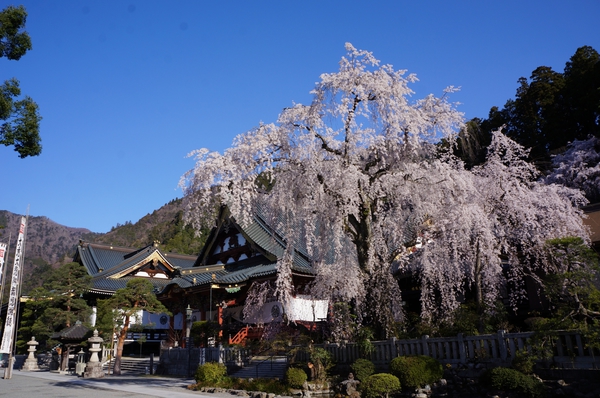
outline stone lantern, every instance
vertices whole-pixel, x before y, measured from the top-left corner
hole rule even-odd
[[[91,354],[89,362],[87,362],[83,376],[85,378],[99,378],[104,377],[104,372],[102,369],[102,365],[99,359],[98,354],[101,350],[100,346],[104,340],[98,336],[98,331],[94,329],[93,336],[88,339],[88,341],[90,344],[90,350]]]
[[[28,350],[29,354],[22,368],[23,371],[34,371],[39,370],[37,360],[34,354],[36,350],[36,346],[39,344],[35,339],[35,337],[32,337],[31,341],[27,342],[28,347],[29,346]]]

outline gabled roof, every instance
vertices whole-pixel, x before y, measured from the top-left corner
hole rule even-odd
[[[222,207],[219,216],[218,225],[212,229],[205,244],[200,253],[194,267],[201,267],[212,251],[217,237],[223,227],[226,223],[232,224],[246,239],[254,243],[254,246],[263,254],[266,259],[270,260],[270,264],[276,264],[277,260],[284,255],[285,249],[287,243],[282,234],[269,226],[265,219],[264,211],[258,211],[250,225],[244,228],[237,224],[230,214],[226,207]],[[303,244],[297,244],[294,250],[292,270],[301,274],[314,275],[315,273]],[[273,266],[272,274],[276,272]]]
[[[205,288],[215,283],[223,287],[235,287],[255,278],[261,278],[277,274],[276,263],[285,253],[286,242],[281,233],[268,226],[265,215],[257,214],[251,224],[245,228],[240,227],[231,217],[225,206],[219,214],[218,224],[211,232],[198,257],[161,252],[157,244],[147,246],[140,249],[135,249],[80,242],[73,260],[81,263],[92,277],[92,289],[95,293],[111,295],[117,290],[125,287],[128,281],[137,277],[147,277],[153,284],[158,294],[172,284],[184,289],[196,286]],[[206,260],[210,257],[219,234],[228,228],[235,228],[252,247],[252,254],[242,259],[235,257],[236,261],[225,264],[206,264]],[[300,275],[311,276],[315,274],[303,244],[298,246],[293,253],[292,271]]]
[[[112,295],[117,290],[125,287],[128,281],[136,277],[140,277],[139,271],[143,271],[146,266],[153,269],[151,274],[145,273],[154,286],[156,291],[161,291],[168,285],[174,283],[183,288],[193,286],[193,279],[182,275],[181,271],[192,267],[197,257],[161,252],[157,245],[150,245],[140,249],[135,249],[81,242],[77,247],[74,261],[81,263],[92,278],[92,290],[97,293]]]
[[[50,338],[64,342],[72,341],[75,342],[79,342],[83,341],[84,337],[91,330],[85,326],[78,321],[75,325],[71,326],[53,334]]]

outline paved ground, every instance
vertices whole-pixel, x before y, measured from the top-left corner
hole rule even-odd
[[[71,398],[129,398],[154,396],[152,397],[187,398],[191,397],[196,398],[206,397],[213,398],[220,398],[233,397],[229,394],[210,394],[191,391],[185,387],[193,383],[193,379],[185,379],[148,376],[109,376],[99,379],[84,379],[80,377],[69,375],[62,375],[48,371],[26,372],[14,370],[10,379],[3,379],[3,368],[0,374],[0,396],[19,398],[29,398],[33,397],[48,398],[58,397]]]

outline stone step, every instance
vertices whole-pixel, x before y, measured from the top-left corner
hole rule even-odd
[[[135,374],[145,374],[151,371],[150,367],[151,365],[150,360],[146,358],[121,358],[121,369],[122,373]],[[107,370],[109,369],[113,370],[113,365],[114,359],[110,359],[112,360],[103,364],[103,369]],[[158,364],[155,361],[154,365]]]

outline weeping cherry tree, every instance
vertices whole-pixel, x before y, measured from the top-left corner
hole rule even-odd
[[[359,319],[372,320],[383,334],[390,333],[393,322],[401,318],[400,291],[391,271],[392,261],[415,236],[416,230],[427,214],[425,202],[435,205],[442,203],[444,193],[453,184],[452,173],[458,165],[441,157],[435,144],[444,138],[450,141],[463,122],[462,115],[446,97],[456,89],[448,87],[440,98],[430,94],[423,99],[411,100],[413,93],[409,85],[417,80],[416,76],[380,63],[370,52],[358,50],[346,43],[347,55],[341,59],[339,72],[323,74],[312,92],[314,101],[309,105],[295,104],[283,110],[276,123],[262,124],[235,139],[232,147],[222,154],[203,149],[193,152],[197,160],[196,166],[182,177],[188,220],[198,229],[210,210],[224,203],[242,226],[252,219],[258,203],[276,213],[270,221],[287,239],[288,249],[278,263],[277,293],[284,304],[291,293],[291,261],[294,245],[302,241],[312,258],[317,275],[311,293],[316,297],[353,303]]]
[[[544,184],[536,168],[526,161],[528,154],[527,150],[497,130],[488,148],[485,163],[468,170],[455,169],[453,178],[454,184],[443,206],[431,206],[428,213],[431,221],[428,230],[431,242],[414,254],[399,261],[399,267],[418,274],[421,287],[422,317],[431,320],[443,318],[454,312],[460,304],[460,299],[471,292],[480,313],[493,305],[503,291],[507,294],[512,308],[516,309],[520,301],[526,297],[525,276],[530,277],[542,286],[542,276],[553,271],[545,253],[547,240],[568,236],[577,236],[589,243],[588,233],[583,224],[581,207],[586,201],[581,192],[556,184]]]

